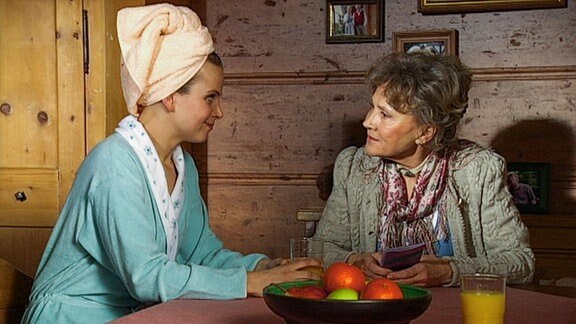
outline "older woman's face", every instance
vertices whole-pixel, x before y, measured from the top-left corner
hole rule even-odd
[[[365,146],[366,154],[382,157],[405,165],[416,152],[418,147],[415,142],[420,134],[420,127],[415,117],[410,114],[402,114],[389,105],[383,94],[382,88],[378,88],[372,96],[372,107],[364,120],[363,125],[367,130],[367,138]]]
[[[202,143],[206,141],[209,133],[213,128],[217,120],[223,117],[221,106],[221,98],[223,86],[223,73],[222,68],[207,61],[196,76],[197,80],[191,85],[189,93],[183,94],[175,93],[176,103],[176,117],[175,122],[182,141],[194,143]]]

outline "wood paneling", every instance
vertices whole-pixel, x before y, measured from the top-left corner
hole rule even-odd
[[[56,89],[58,96],[58,147],[58,165],[60,173],[60,181],[59,185],[60,191],[60,206],[63,206],[73,182],[76,172],[86,153],[85,140],[84,79],[83,34],[82,13],[83,5],[81,0],[56,0],[56,36],[57,52],[56,63],[58,67]]]
[[[131,1],[85,1],[85,8],[88,18],[88,54],[89,58],[88,72],[85,76],[86,114],[86,151],[88,152],[105,137],[113,132],[121,118],[126,115],[127,111],[124,104],[120,78],[120,52],[116,32],[116,13],[121,7],[141,5],[144,0],[133,0]]]
[[[272,257],[288,257],[289,247],[289,238],[303,236],[305,229],[304,224],[296,220],[295,216],[299,206],[316,204],[316,190],[314,186],[294,185],[287,179],[283,184],[236,184],[232,185],[220,184],[209,184],[210,217],[212,226],[227,247],[244,253],[257,252],[265,253]]]
[[[541,280],[553,283],[558,279],[567,277],[576,278],[576,239],[576,215],[524,215],[523,220],[528,227],[530,232],[530,242],[536,257],[536,262],[535,283],[539,283]]]
[[[0,1],[1,42],[0,63],[2,72],[0,78],[0,102],[10,104],[11,109],[8,113],[0,114],[0,167],[4,176],[13,172],[21,174],[30,169],[32,174],[38,174],[34,169],[47,169],[58,177],[43,177],[42,181],[54,180],[51,184],[42,183],[42,187],[55,189],[48,193],[49,197],[36,197],[47,200],[56,197],[62,206],[75,175],[76,170],[84,156],[84,102],[82,32],[82,1]],[[52,224],[55,219],[53,208],[48,208],[42,225],[47,223]],[[42,12],[31,25],[22,22],[29,20],[29,12]],[[10,187],[16,186],[33,188],[35,184],[11,182]],[[0,219],[10,216],[2,210]],[[2,201],[8,201],[8,197],[3,197]],[[33,201],[32,205],[41,205]],[[14,197],[12,192],[10,198]]]
[[[52,230],[51,228],[12,227],[0,227],[0,256],[9,262],[20,271],[33,279],[43,252]]]
[[[58,183],[58,174],[56,170],[44,169],[0,169],[0,203],[1,209],[0,226],[52,226],[57,218],[59,210]],[[18,192],[26,196],[24,200],[17,200],[15,196]]]
[[[208,143],[208,173],[220,173],[229,170],[235,173],[291,174],[314,174],[324,165],[332,162],[339,151],[344,147],[358,141],[353,138],[360,138],[362,144],[365,133],[361,125],[363,118],[369,107],[365,89],[362,85],[317,84],[305,86],[307,92],[302,92],[303,85],[264,86],[228,86],[225,90],[225,98],[223,103],[224,119],[217,123]]]
[[[460,33],[459,40],[460,55],[465,62],[475,68],[495,68],[553,66],[574,65],[574,54],[576,43],[576,9],[569,4],[568,8],[470,14],[429,15],[425,16],[417,13],[416,3],[409,1],[386,1],[384,42],[371,44],[325,44],[325,0],[255,2],[247,4],[232,1],[218,0],[207,2],[208,26],[216,38],[217,51],[225,57],[226,72],[233,73],[272,72],[357,71],[363,71],[377,56],[391,51],[392,32],[437,29],[458,29]]]
[[[4,324],[19,323],[23,314],[28,301],[28,296],[32,286],[32,279],[23,274],[3,259],[0,259],[0,324]]]
[[[54,37],[56,28],[55,23],[56,1],[41,1],[32,5],[27,2],[2,0],[0,4],[0,104],[10,104],[10,110],[5,109],[0,116],[0,168],[21,168],[25,166],[35,168],[57,168],[58,158],[58,93],[56,89],[58,68],[57,61],[57,44]],[[30,10],[46,13],[35,18],[34,24],[25,23],[30,17]]]

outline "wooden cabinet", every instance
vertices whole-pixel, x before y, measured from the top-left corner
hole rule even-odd
[[[119,72],[120,55],[116,37],[116,13],[119,8],[130,5],[142,5],[145,1],[32,0],[22,1],[0,0],[0,256],[28,275],[33,276],[45,245],[74,179],[78,167],[89,150],[112,131],[120,118],[126,114],[121,90]]]
[[[75,171],[85,153],[85,141],[84,86],[82,24],[82,1],[19,1],[1,0],[0,8],[0,136],[0,226],[50,226],[56,220],[60,206],[73,179]],[[33,17],[34,23],[31,22],[31,13],[40,13]]]

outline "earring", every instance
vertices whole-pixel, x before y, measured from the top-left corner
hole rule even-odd
[[[419,140],[415,140],[415,144],[417,145],[421,145],[422,143],[422,141],[418,139]]]

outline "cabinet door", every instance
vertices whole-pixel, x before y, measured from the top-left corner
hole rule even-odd
[[[85,154],[85,133],[82,12],[82,0],[0,0],[0,226],[52,226],[65,199],[78,166]]]

